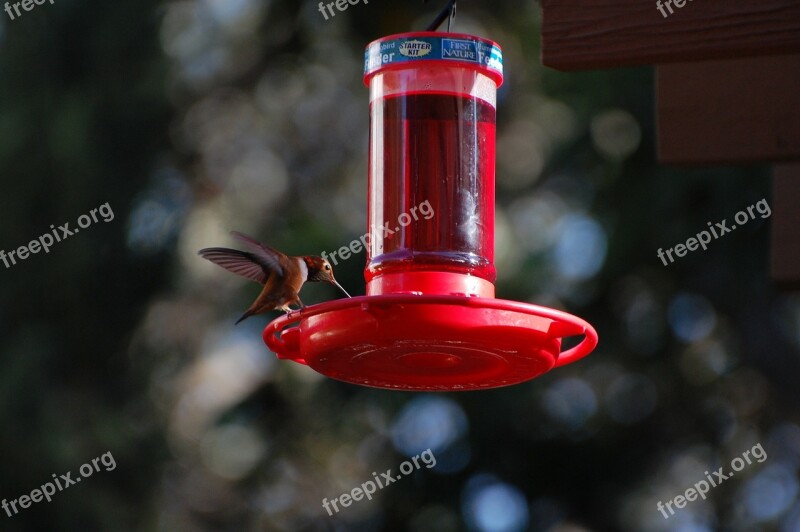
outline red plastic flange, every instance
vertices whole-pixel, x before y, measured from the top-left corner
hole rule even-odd
[[[350,298],[323,303],[281,317],[268,324],[263,333],[265,344],[280,357],[304,364],[327,376],[350,383],[388,389],[442,391],[483,389],[511,385],[531,379],[556,367],[571,363],[589,354],[597,344],[597,334],[590,324],[565,312],[529,304],[498,299],[460,296],[391,294]],[[561,340],[566,337],[584,335],[583,342],[561,353]]]

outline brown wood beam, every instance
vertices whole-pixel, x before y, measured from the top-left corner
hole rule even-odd
[[[773,196],[771,203],[772,213],[771,218],[771,274],[774,281],[781,287],[795,290],[800,289],[800,164],[786,164],[774,166]]]
[[[657,101],[658,155],[660,162],[697,164],[716,163],[739,163],[800,160],[800,54],[668,65],[662,65],[657,68]]]
[[[665,18],[658,9],[656,0],[542,0],[542,61],[544,65],[561,70],[583,70],[647,64],[656,64],[800,52],[800,0],[676,0],[669,0],[673,13]],[[663,7],[667,0],[660,0]]]

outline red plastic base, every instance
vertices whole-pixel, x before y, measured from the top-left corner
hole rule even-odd
[[[354,384],[395,390],[439,391],[476,390],[512,385],[537,377],[553,368],[573,362],[589,354],[597,344],[597,333],[587,322],[569,314],[540,306],[490,298],[437,295],[394,295],[362,296],[319,304],[274,320],[263,331],[264,342],[282,359],[289,359],[308,366],[329,377]],[[564,337],[584,335],[583,342],[571,349],[561,353],[561,341]]]

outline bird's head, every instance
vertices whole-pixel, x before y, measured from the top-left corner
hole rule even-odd
[[[306,256],[304,258],[308,271],[308,276],[306,280],[316,282],[327,282],[339,288],[343,293],[349,297],[351,297],[343,287],[335,280],[332,266],[325,258],[318,256]]]

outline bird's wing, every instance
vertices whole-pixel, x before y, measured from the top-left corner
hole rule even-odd
[[[281,259],[285,257],[283,253],[263,244],[249,236],[237,231],[231,231],[231,235],[235,238],[243,242],[249,246],[255,256],[259,258],[261,263],[269,264],[271,269],[281,276],[285,274],[284,269],[281,263]]]
[[[271,274],[274,270],[271,264],[264,261],[258,256],[252,253],[226,248],[206,248],[197,252],[200,256],[232,272],[252,280],[261,284],[265,284]]]

